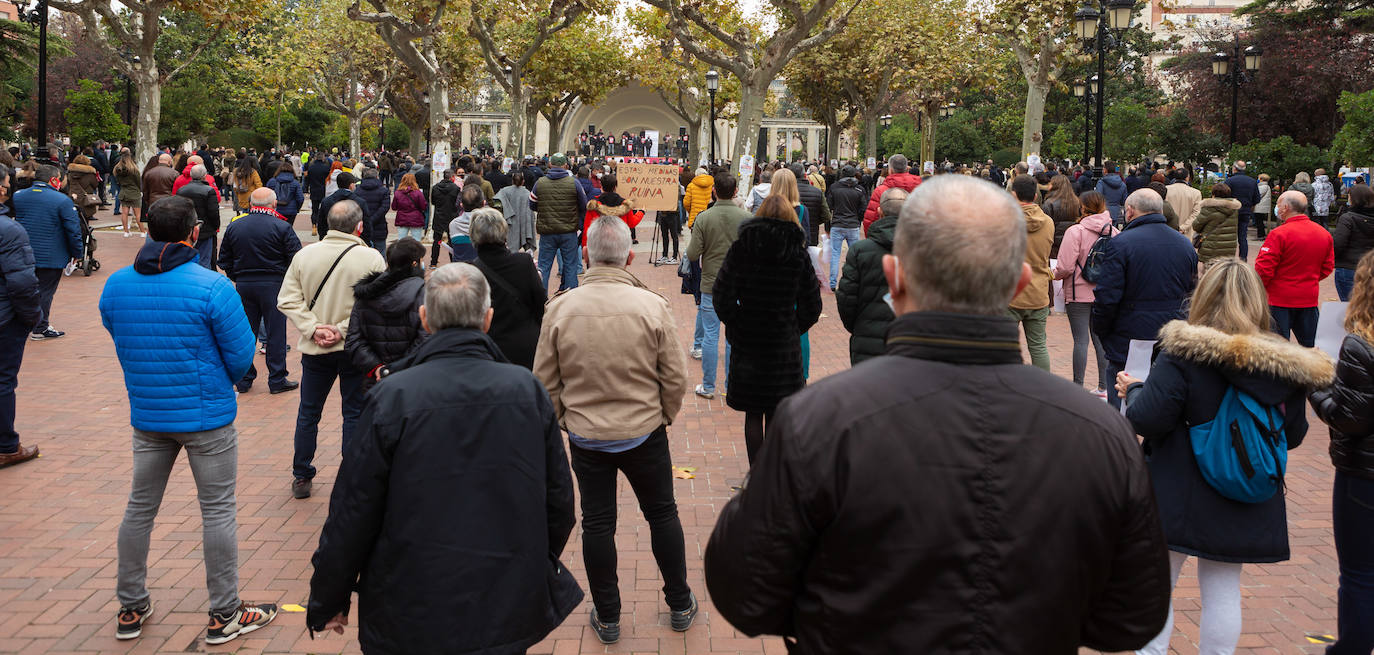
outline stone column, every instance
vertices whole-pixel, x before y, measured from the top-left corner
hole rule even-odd
[[[808,128],[807,133],[807,154],[808,158],[813,160],[818,158],[819,154],[818,140],[820,132],[817,128]]]

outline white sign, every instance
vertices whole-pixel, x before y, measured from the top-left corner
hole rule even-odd
[[[437,173],[441,173],[449,169],[449,154],[446,149],[439,149],[433,154],[432,161],[432,170]]]
[[[877,162],[875,157],[868,157],[866,161],[866,167],[870,169],[876,168]]]
[[[652,144],[647,152],[647,156],[655,156],[661,144],[659,131],[655,130],[645,130],[645,139]]]
[[[1057,313],[1066,313],[1066,305],[1064,289],[1064,280],[1060,279],[1056,279],[1052,281],[1053,295],[1053,311]],[[1052,271],[1057,268],[1057,259],[1050,259],[1049,266]]]
[[[935,171],[935,162],[931,161],[926,161],[923,166],[923,170],[929,175],[933,175]]]
[[[1319,320],[1315,342],[1315,347],[1329,355],[1334,359],[1339,359],[1339,355],[1342,344],[1347,333],[1344,326],[1344,321],[1347,311],[1348,303],[1332,301],[1324,303],[1320,307]]]
[[[1124,372],[1129,376],[1144,381],[1149,377],[1150,369],[1156,340],[1130,340],[1128,356]],[[1121,414],[1125,416],[1127,407],[1124,398],[1121,403]],[[1115,387],[1116,381],[1110,379],[1109,384],[1114,386],[1107,393],[1116,393]]]
[[[514,166],[515,162],[513,158],[509,157],[505,157],[503,160],[502,167],[503,172],[507,173],[511,172]]]

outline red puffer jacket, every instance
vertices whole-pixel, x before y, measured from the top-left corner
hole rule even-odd
[[[1270,305],[1289,308],[1305,308],[1318,306],[1320,281],[1330,275],[1334,268],[1334,255],[1333,238],[1327,230],[1313,222],[1305,215],[1297,215],[1289,218],[1280,226],[1270,231],[1256,259],[1255,268],[1266,288]]]
[[[886,177],[883,184],[875,189],[871,195],[863,220],[863,226],[866,231],[870,224],[882,217],[880,206],[880,199],[883,193],[891,188],[901,188],[909,193],[922,183],[922,177],[907,172],[892,174]]]

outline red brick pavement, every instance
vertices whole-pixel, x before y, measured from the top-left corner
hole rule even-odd
[[[138,641],[114,640],[116,534],[126,499],[131,467],[126,396],[110,339],[100,325],[95,303],[107,274],[130,261],[140,240],[100,234],[102,270],[90,278],[64,278],[54,304],[53,323],[69,335],[61,340],[28,344],[19,393],[19,427],[25,442],[42,446],[42,459],[0,473],[0,653],[129,653],[223,651],[250,653],[357,653],[356,631],[309,640],[300,613],[283,613],[272,626],[220,647],[204,646],[207,601],[200,550],[200,520],[189,468],[181,464],[174,473],[152,538],[149,584],[158,612]],[[702,554],[715,518],[746,470],[741,414],[688,393],[683,412],[670,431],[675,465],[695,468],[695,478],[675,481],[687,545],[689,578],[704,607],[695,627],[684,635],[670,631],[648,533],[628,485],[621,484],[618,538],[622,592],[625,604],[621,643],[602,647],[587,627],[588,601],[531,653],[784,653],[779,639],[747,639],[714,613],[702,577]],[[328,495],[339,460],[339,419],[336,399],[326,409],[317,464],[321,469],[315,497],[300,502],[289,497],[291,446],[297,397],[255,391],[239,398],[240,472],[238,491],[241,589],[244,599],[303,604],[308,595],[309,559],[326,516]],[[1252,653],[1317,653],[1321,647],[1308,644],[1303,633],[1334,631],[1336,568],[1329,515],[1331,470],[1325,451],[1327,429],[1316,422],[1306,442],[1289,459],[1289,512],[1293,559],[1282,564],[1246,566],[1243,581],[1245,624],[1241,650]],[[811,335],[813,380],[847,368],[847,337],[835,314],[833,296],[825,293],[825,313]],[[652,268],[644,257],[632,270],[672,302],[685,350],[690,342],[695,310],[689,298],[679,294],[673,267]],[[1180,652],[1196,652],[1199,599],[1191,563],[1175,596],[1179,612],[1173,646]],[[1065,317],[1050,318],[1049,339],[1054,371],[1068,375],[1072,344]],[[562,560],[583,580],[579,538],[575,533]],[[288,358],[294,377],[300,362],[294,353]],[[700,367],[690,360],[694,379]]]

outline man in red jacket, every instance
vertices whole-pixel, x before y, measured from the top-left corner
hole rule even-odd
[[[1287,339],[1292,331],[1301,345],[1313,348],[1318,322],[1318,301],[1320,281],[1330,275],[1334,268],[1333,238],[1326,229],[1311,221],[1306,214],[1306,198],[1300,191],[1288,191],[1280,196],[1275,209],[1282,225],[1270,231],[1257,257],[1255,267],[1265,287],[1276,332]]]
[[[197,164],[204,165],[205,163],[202,157],[198,155],[193,155],[187,159],[187,165],[176,179],[173,185],[172,195],[176,195],[181,188],[192,181],[191,171]],[[222,197],[213,177],[208,175],[205,181],[214,191],[217,203],[222,201]]]
[[[864,215],[863,224],[865,234],[870,224],[882,218],[880,200],[883,193],[891,188],[900,188],[910,193],[923,182],[921,177],[908,172],[908,162],[905,156],[898,154],[893,156],[888,160],[889,174],[884,180],[883,184],[877,187],[872,193]]]

